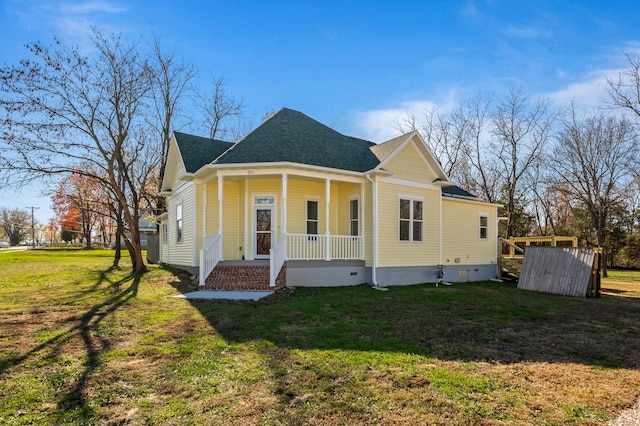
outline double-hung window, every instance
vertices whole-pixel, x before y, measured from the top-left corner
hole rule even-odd
[[[349,201],[350,209],[350,236],[358,236],[360,232],[359,225],[359,204],[358,199],[353,199]]]
[[[399,241],[410,241],[419,242],[423,240],[423,202],[421,199],[407,198],[399,198]]]
[[[311,235],[318,235],[318,201],[312,200],[307,200],[306,225],[306,234]]]
[[[183,236],[183,208],[182,203],[181,203],[176,206],[176,241],[178,242],[182,242]]]
[[[485,214],[480,214],[479,219],[479,239],[484,240],[488,239],[488,216]]]

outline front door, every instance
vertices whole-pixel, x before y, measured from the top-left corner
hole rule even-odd
[[[254,254],[256,259],[263,258],[269,258],[271,246],[272,246],[272,219],[273,207],[259,207],[255,209],[255,252]]]

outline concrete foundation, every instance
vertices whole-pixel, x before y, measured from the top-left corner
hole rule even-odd
[[[289,287],[324,287],[347,286],[359,285],[368,282],[366,275],[364,261],[348,261],[335,260],[331,261],[287,261],[286,266],[286,285]]]
[[[427,283],[436,283],[438,266],[432,266],[398,267],[376,268],[376,278],[378,286],[403,285],[407,285]],[[458,282],[481,281],[495,279],[497,275],[497,267],[494,263],[487,265],[444,265],[444,281],[449,282]],[[370,281],[371,279],[371,268],[368,268],[368,275]]]

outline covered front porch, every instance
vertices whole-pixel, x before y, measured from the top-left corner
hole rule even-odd
[[[282,284],[281,273],[286,262],[296,262],[296,268],[306,265],[297,261],[305,261],[317,267],[317,261],[345,265],[345,261],[359,261],[364,269],[365,253],[365,188],[367,184],[362,176],[338,175],[288,169],[257,168],[252,170],[217,170],[214,176],[202,182],[198,192],[203,201],[201,246],[199,252],[199,284],[204,287],[207,283],[207,278],[216,273],[216,267],[222,263],[228,266],[230,261],[268,269],[268,286],[273,288]]]

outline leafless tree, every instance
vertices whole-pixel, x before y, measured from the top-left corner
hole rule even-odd
[[[608,79],[609,92],[613,106],[619,108],[623,108],[632,112],[640,118],[640,57],[625,53],[628,63],[628,67],[619,74],[617,78],[612,78]]]
[[[172,132],[176,125],[176,119],[180,112],[182,100],[192,92],[191,84],[195,73],[192,65],[175,57],[175,52],[166,53],[162,50],[159,39],[155,39],[153,45],[153,52],[150,64],[152,71],[151,75],[153,86],[153,114],[149,123],[156,131],[161,141],[159,168],[155,181],[155,192],[159,191],[161,186]],[[164,197],[155,197],[155,210],[162,211],[164,207]]]
[[[491,115],[491,130],[492,138],[489,145],[497,160],[499,172],[503,179],[502,192],[506,221],[506,237],[514,235],[515,227],[515,216],[518,202],[524,204],[526,194],[531,191],[530,185],[534,183],[526,180],[526,173],[542,159],[548,141],[551,135],[552,125],[557,115],[552,111],[548,100],[540,99],[531,102],[522,91],[512,89],[495,108]]]
[[[562,119],[562,127],[552,154],[548,162],[556,177],[556,189],[572,198],[586,208],[591,224],[596,234],[596,244],[601,247],[606,247],[609,222],[613,208],[623,200],[625,188],[633,181],[625,166],[634,159],[635,152],[633,148],[636,141],[633,124],[625,118],[605,115],[601,110],[584,117],[578,117],[573,105]]]
[[[3,67],[0,71],[1,145],[0,170],[24,183],[45,175],[78,173],[76,165],[86,163],[93,167],[79,171],[99,181],[111,194],[122,211],[124,227],[130,238],[130,251],[134,273],[146,272],[139,236],[140,182],[150,169],[158,166],[158,155],[149,156],[149,152],[160,151],[148,138],[141,138],[152,88],[151,69],[145,58],[141,56],[135,44],[127,44],[118,36],[106,37],[96,31],[92,38],[93,50],[89,56],[82,54],[77,48],[66,46],[57,39],[50,47],[36,42],[27,46],[32,55],[17,65]]]
[[[628,67],[620,73],[616,79],[609,79],[608,81],[611,103],[614,108],[619,108],[631,112],[636,118],[636,125],[640,128],[640,56],[625,53],[628,64]],[[629,165],[631,171],[636,177],[640,177],[640,157],[636,157]]]
[[[492,101],[491,97],[479,94],[464,103],[458,110],[458,114],[465,117],[468,128],[466,135],[469,139],[466,154],[470,168],[462,181],[466,188],[488,202],[496,203],[498,199],[501,179],[496,162],[495,154],[488,149],[490,117]]]
[[[227,91],[225,79],[221,77],[217,78],[212,76],[213,92],[209,95],[198,95],[199,101],[198,108],[203,117],[203,125],[207,130],[209,138],[214,139],[228,140],[239,139],[242,135],[243,130],[242,125],[238,120],[242,117],[244,105],[242,100],[236,98]]]

